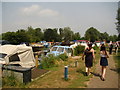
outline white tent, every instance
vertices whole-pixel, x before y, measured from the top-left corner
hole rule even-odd
[[[35,59],[33,54],[32,47],[30,47],[23,45],[4,45],[0,46],[0,53],[3,54],[8,54],[3,58],[5,62],[5,64],[18,64],[22,66],[23,67],[28,68],[36,66],[35,65]],[[15,60],[15,59],[19,59],[20,60]]]

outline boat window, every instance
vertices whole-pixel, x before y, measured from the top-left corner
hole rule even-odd
[[[72,53],[72,49],[70,48],[65,48],[65,51],[68,53]]]
[[[64,48],[63,47],[59,47],[57,51],[59,52],[63,52],[64,50]]]
[[[57,49],[57,47],[53,47],[51,51],[56,51]]]
[[[0,54],[0,58],[4,58],[7,54],[1,53]]]
[[[10,57],[9,58],[9,62],[20,61],[18,54],[15,54]]]

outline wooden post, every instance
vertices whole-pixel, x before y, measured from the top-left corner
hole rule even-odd
[[[2,68],[2,64],[0,64],[0,90],[2,89],[2,74],[3,76]]]
[[[38,55],[35,55],[36,65],[36,69],[38,66]]]
[[[79,66],[78,65],[78,61],[76,59],[75,63],[75,67]]]

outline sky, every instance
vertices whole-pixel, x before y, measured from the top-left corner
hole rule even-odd
[[[29,1],[29,2],[26,0],[26,2],[16,2],[13,0],[5,0],[0,3],[0,12],[1,12],[0,15],[1,16],[3,17],[0,17],[0,26],[2,33],[10,31],[16,31],[20,29],[27,29],[28,26],[32,26],[34,28],[38,28],[38,27],[42,29],[51,28],[59,28],[70,27],[74,32],[78,32],[82,35],[80,36],[84,36],[85,31],[91,27],[93,27],[100,31],[101,33],[106,32],[111,35],[116,35],[118,34],[116,28],[115,22],[117,22],[116,17],[117,16],[118,2],[112,2],[114,1],[108,2],[109,1],[103,2],[81,2],[75,1],[77,2],[67,2],[69,1],[63,2],[40,2],[33,2]]]

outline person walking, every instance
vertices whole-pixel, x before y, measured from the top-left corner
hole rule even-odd
[[[118,46],[119,46],[117,42],[115,44],[115,52],[116,54],[118,50]]]
[[[109,45],[109,54],[112,54],[113,45],[112,40]]]
[[[109,58],[109,57],[106,51],[106,48],[103,42],[100,48],[100,52],[101,60],[100,58],[101,71],[101,80],[104,81],[105,81],[106,67],[108,66],[108,62],[107,58]]]
[[[90,75],[90,70],[93,65],[93,60],[95,57],[94,53],[94,49],[92,48],[92,44],[88,44],[88,46],[85,50],[82,56],[82,60],[84,60],[84,56],[85,56],[85,60],[86,72],[86,76]]]

